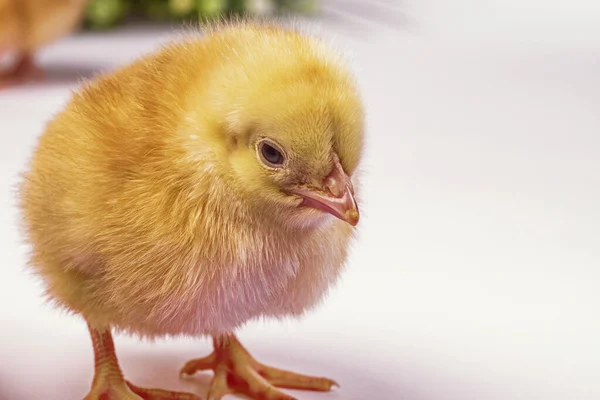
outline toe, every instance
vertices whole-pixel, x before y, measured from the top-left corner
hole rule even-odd
[[[239,385],[238,390],[243,393],[247,394],[254,399],[259,400],[296,400],[295,398],[279,390],[261,376],[255,371],[251,369],[244,371],[238,371],[239,375],[244,381],[245,385]]]
[[[221,400],[222,397],[229,394],[232,394],[233,392],[230,388],[227,381],[227,372],[225,368],[218,368],[215,372],[215,374],[210,386],[210,388],[207,396],[207,400]]]
[[[325,391],[329,391],[334,387],[339,387],[338,383],[330,379],[321,377],[316,377],[295,373],[288,371],[262,365],[260,365],[258,372],[269,382],[275,386],[283,388],[304,390]]]
[[[166,390],[158,389],[151,389],[141,388],[132,384],[129,382],[127,382],[128,386],[135,394],[139,396],[144,400],[200,400],[200,398],[190,393],[170,391]]]
[[[144,399],[137,394],[123,381],[112,382],[103,380],[94,381],[92,388],[84,400],[142,400]]]
[[[199,371],[214,369],[215,365],[216,357],[214,353],[202,358],[195,359],[188,361],[180,371],[180,376],[187,375],[192,375]]]

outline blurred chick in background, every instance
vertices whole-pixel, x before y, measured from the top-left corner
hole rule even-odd
[[[363,149],[363,107],[352,76],[340,57],[319,40],[273,25],[241,23],[221,26],[204,37],[193,35],[86,85],[47,127],[38,144],[20,190],[26,235],[33,249],[30,265],[45,284],[49,299],[86,319],[95,349],[95,377],[86,400],[138,400],[197,399],[194,395],[140,388],[124,380],[114,350],[111,329],[145,337],[212,335],[215,351],[209,356],[188,362],[181,371],[186,375],[209,369],[215,371],[207,398],[216,399],[237,391],[260,400],[289,400],[294,399],[275,387],[327,391],[336,384],[333,380],[296,374],[263,365],[252,358],[233,333],[249,320],[266,317],[300,316],[318,304],[341,273],[359,214],[355,199],[356,175]]]
[[[11,55],[15,57],[14,65],[9,66],[7,70],[0,71],[0,88],[6,86],[41,77],[42,73],[37,67],[34,60],[35,52],[44,46],[68,34],[76,28],[83,18],[87,0],[0,0],[0,59]]]

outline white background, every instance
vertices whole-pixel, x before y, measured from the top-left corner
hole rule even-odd
[[[331,1],[321,30],[339,45],[351,51],[368,110],[368,149],[366,159],[360,236],[343,279],[324,305],[302,321],[251,323],[239,335],[258,360],[299,371],[333,377],[343,388],[331,394],[293,392],[301,399],[396,400],[600,400],[600,58],[600,4],[594,1],[456,0],[410,0],[388,8],[379,0],[379,10],[354,2]],[[46,122],[62,107],[78,78],[115,67],[153,49],[168,36],[169,29],[123,29],[100,36],[88,34],[69,37],[41,51],[40,59],[49,76],[47,83],[0,92],[0,254],[0,400],[65,400],[82,398],[88,390],[93,373],[92,350],[83,321],[43,304],[40,285],[24,270],[26,248],[19,237],[12,188]],[[210,352],[208,340],[143,343],[121,336],[115,339],[126,376],[139,385],[185,389],[204,395],[211,374],[180,382],[176,373],[186,360]],[[340,12],[340,5],[346,3],[349,11]]]

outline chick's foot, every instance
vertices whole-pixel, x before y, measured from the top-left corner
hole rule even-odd
[[[206,357],[192,360],[186,363],[181,371],[181,375],[192,375],[198,371],[209,370],[214,370],[214,377],[211,383],[207,400],[219,400],[226,395],[236,393],[244,394],[256,400],[296,400],[295,398],[280,391],[276,387],[292,389],[320,391],[329,391],[335,386],[339,386],[335,381],[326,378],[307,376],[267,366],[256,361],[241,344],[234,335],[214,339],[214,352]]]
[[[93,328],[89,327],[94,347],[95,363],[95,373],[92,388],[84,400],[200,400],[200,398],[192,394],[168,391],[157,389],[147,389],[136,386],[125,380],[118,363],[110,330],[106,330],[100,331]]]

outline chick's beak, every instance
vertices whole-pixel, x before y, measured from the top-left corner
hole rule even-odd
[[[323,188],[298,188],[295,193],[303,198],[302,206],[315,208],[329,213],[342,220],[347,222],[353,226],[356,226],[359,220],[359,211],[354,196],[354,190],[350,179],[344,171],[337,157],[335,157],[333,169],[325,178],[323,182]]]

